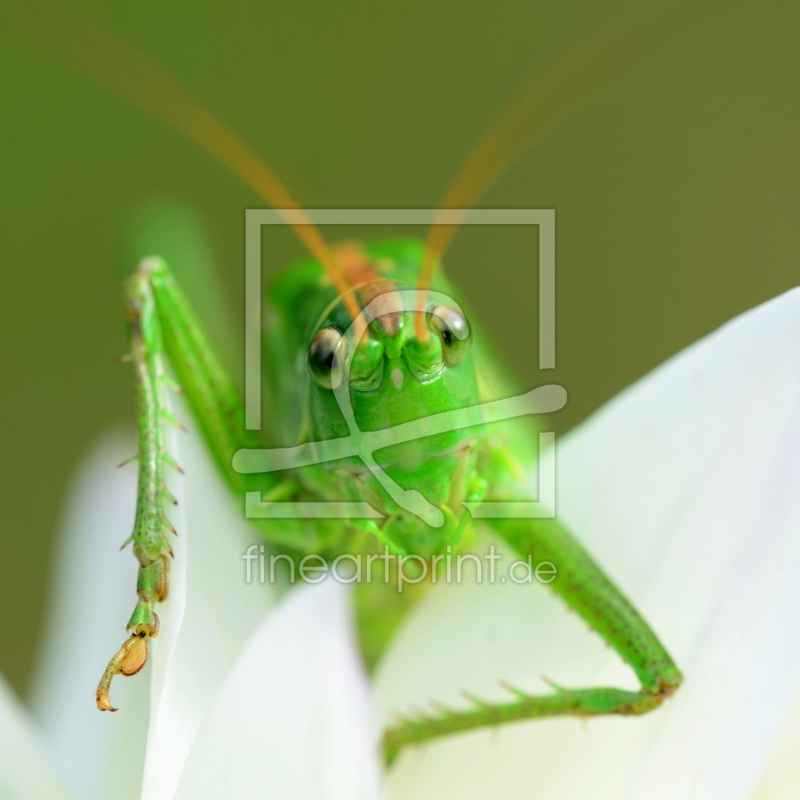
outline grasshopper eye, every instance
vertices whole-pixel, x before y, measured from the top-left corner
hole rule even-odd
[[[307,364],[309,372],[314,381],[325,389],[338,389],[344,378],[344,370],[347,351],[347,342],[339,330],[333,327],[329,327],[320,331],[314,336],[309,345],[307,357]]]
[[[468,353],[471,345],[471,332],[469,324],[461,312],[451,307],[439,305],[430,309],[429,326],[437,333],[441,340],[445,362],[449,365],[454,365],[460,362]]]

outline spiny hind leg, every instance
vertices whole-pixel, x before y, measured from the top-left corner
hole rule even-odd
[[[226,483],[241,499],[249,488],[268,490],[279,480],[277,476],[253,476],[237,474],[231,467],[232,455],[239,449],[264,447],[258,433],[245,429],[243,404],[237,391],[197,321],[188,303],[163,260],[153,258],[143,261],[125,285],[125,305],[130,341],[130,360],[135,369],[139,468],[136,514],[133,531],[129,540],[139,563],[137,587],[138,601],[128,624],[131,635],[109,664],[98,686],[96,700],[100,710],[113,710],[109,698],[110,681],[116,674],[133,675],[146,664],[149,639],[158,635],[158,617],[154,607],[167,596],[169,560],[173,554],[167,537],[174,533],[164,511],[164,503],[175,502],[166,487],[165,472],[167,468],[180,469],[167,451],[165,440],[165,426],[176,422],[167,405],[166,391],[177,386],[166,371],[166,360],[170,363],[188,400],[194,418]]]
[[[532,695],[506,685],[514,700],[504,703],[491,703],[470,697],[473,708],[464,711],[443,709],[430,715],[419,715],[401,722],[385,731],[383,741],[385,759],[390,765],[402,748],[454,733],[515,722],[555,716],[640,715],[655,709],[681,686],[682,675],[664,647],[638,612],[566,530],[554,520],[500,519],[493,521],[495,528],[523,559],[530,555],[534,563],[549,562],[556,566],[556,578],[549,586],[599,634],[633,669],[641,684],[640,690],[631,692],[612,687],[568,689],[552,684],[553,694]]]

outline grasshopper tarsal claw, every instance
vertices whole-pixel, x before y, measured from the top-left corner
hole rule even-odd
[[[112,707],[109,698],[109,691],[113,677],[117,674],[128,676],[136,675],[145,665],[149,654],[147,642],[149,636],[143,632],[131,636],[122,646],[109,663],[105,670],[96,690],[96,703],[99,710],[116,712],[117,708]]]

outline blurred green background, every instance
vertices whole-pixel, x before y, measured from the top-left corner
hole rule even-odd
[[[557,370],[546,377],[566,385],[571,400],[553,421],[562,434],[651,368],[735,315],[790,288],[800,279],[800,155],[797,148],[800,117],[800,8],[795,2],[737,2],[680,34],[621,74],[512,166],[480,201],[483,207],[555,207],[557,215]],[[0,33],[0,359],[2,557],[0,669],[21,692],[26,687],[46,606],[53,540],[72,472],[95,438],[112,423],[132,419],[132,375],[114,361],[125,349],[119,284],[138,256],[156,248],[171,258],[238,376],[242,374],[244,210],[263,203],[195,146],[68,67]],[[85,2],[79,5],[158,62],[209,104],[264,156],[300,202],[309,207],[434,207],[471,146],[536,69],[608,8],[606,3],[563,2],[317,2]],[[445,263],[527,386],[543,381],[536,371],[534,232],[502,228],[465,230],[456,238]],[[287,230],[266,233],[265,275],[304,253]],[[205,238],[210,255],[180,245],[192,232]],[[151,224],[146,241],[130,239],[144,219]],[[76,620],[76,645],[88,634]]]

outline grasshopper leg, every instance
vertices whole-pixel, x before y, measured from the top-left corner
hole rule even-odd
[[[640,690],[633,692],[611,687],[568,689],[551,684],[555,691],[545,695],[530,695],[512,687],[507,687],[515,699],[505,703],[491,703],[472,698],[474,708],[464,711],[443,709],[440,713],[408,719],[385,731],[383,741],[385,759],[390,765],[402,748],[449,734],[525,720],[564,715],[587,717],[609,714],[628,715],[644,714],[656,708],[677,690],[682,681],[682,675],[664,647],[639,613],[564,527],[555,520],[493,519],[495,529],[523,559],[530,555],[536,562],[549,561],[557,567],[557,577],[549,586],[577,613],[631,666],[641,684]]]
[[[247,476],[235,472],[231,465],[233,454],[242,447],[264,447],[259,434],[245,429],[243,405],[236,389],[197,321],[186,299],[164,262],[156,257],[143,260],[125,286],[125,305],[131,349],[129,360],[135,369],[138,436],[138,487],[136,513],[133,531],[129,539],[139,563],[137,586],[138,601],[127,626],[131,635],[108,665],[97,688],[96,701],[100,710],[113,710],[109,697],[111,680],[116,674],[133,675],[146,664],[148,641],[158,634],[158,618],[154,607],[167,597],[169,563],[172,552],[167,536],[175,533],[164,512],[164,503],[175,502],[166,487],[164,470],[168,467],[182,471],[167,451],[165,443],[165,425],[177,423],[167,407],[166,390],[178,387],[166,370],[166,361],[170,363],[213,457],[230,488],[242,499],[248,489],[270,490],[280,479],[276,476]]]

